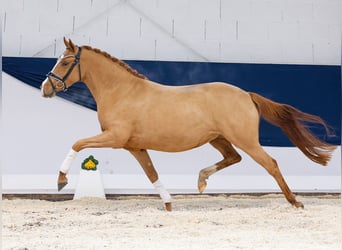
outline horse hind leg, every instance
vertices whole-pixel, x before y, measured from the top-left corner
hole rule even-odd
[[[154,167],[152,162],[147,151],[145,149],[142,149],[138,150],[129,150],[129,151],[136,159],[139,162],[145,173],[148,178],[158,192],[165,205],[166,210],[168,211],[172,211],[171,197],[170,195],[159,180],[158,174]]]
[[[241,161],[241,157],[233,147],[231,143],[224,138],[223,137],[219,137],[210,142],[210,144],[215,148],[223,155],[224,159],[218,162],[212,166],[202,169],[199,173],[198,184],[198,189],[201,194],[207,186],[207,182],[206,180],[213,174],[222,169],[239,162]]]
[[[265,152],[263,148],[259,145],[254,147],[253,147],[246,150],[242,149],[243,150],[248,154],[258,163],[267,170],[267,171],[270,175],[274,177],[274,178],[278,184],[288,202],[298,208],[299,207],[304,208],[304,207],[303,203],[297,201],[295,196],[290,189],[287,184],[283,177],[281,172],[276,161]]]

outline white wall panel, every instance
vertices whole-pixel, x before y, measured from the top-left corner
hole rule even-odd
[[[253,20],[257,20],[267,22],[277,22],[282,21],[283,17],[283,9],[281,4],[282,0],[257,0],[251,2],[251,15],[248,19],[248,20],[252,18]]]
[[[157,55],[156,59],[160,60],[173,61],[204,61],[208,60],[207,58],[202,55],[203,51],[200,52],[200,54],[195,50],[194,50],[185,42],[186,43],[181,43],[177,40],[173,39],[168,39],[166,40],[158,40],[157,43]]]
[[[238,21],[231,19],[221,19],[220,24],[220,39],[219,37],[220,42],[232,41],[236,41],[237,39],[237,31]]]
[[[154,60],[156,57],[156,46],[157,46],[154,39],[136,39],[138,40],[125,42],[122,56],[123,58],[132,59],[132,60],[138,57],[139,58],[146,58],[146,60]]]
[[[209,5],[207,0],[187,0],[189,1],[188,8],[188,16],[193,19],[202,20],[214,19],[220,16],[220,0],[211,0]]]
[[[201,51],[209,61],[220,61],[221,52],[220,49],[220,45],[218,41],[216,40],[204,40],[193,45],[193,49],[196,51]]]
[[[218,18],[213,18],[211,19],[205,19],[204,22],[204,40],[207,40],[220,41],[221,37],[221,20]]]
[[[2,3],[3,5],[1,6],[6,7],[2,9],[3,11],[12,12],[12,13],[15,12],[22,11],[24,8],[24,1],[22,0],[12,0],[8,1],[3,1]]]
[[[176,37],[184,40],[193,42],[195,40],[200,41],[204,40],[205,36],[204,35],[204,23],[205,23],[204,19],[200,19],[200,20],[197,18],[187,17],[183,19],[179,18],[174,20],[174,36]]]
[[[233,42],[222,42],[221,45],[221,57],[222,59],[229,58],[231,63],[232,62],[239,62],[243,61],[247,62],[252,62],[252,59],[251,54],[253,49],[252,48],[250,43],[244,43],[236,41],[231,41]]]
[[[111,39],[110,37],[103,37],[91,36],[89,38],[91,46],[98,48],[99,48],[104,51],[110,52],[113,56],[120,58],[123,58],[124,46],[123,47],[124,44],[119,41],[115,39]]]
[[[238,40],[242,42],[264,42],[268,43],[268,31],[269,33],[268,24],[265,22],[239,21],[237,27],[237,40]]]
[[[302,41],[316,42],[319,41],[329,41],[330,39],[330,26],[324,23],[314,22],[301,22],[299,23],[298,24],[298,38]]]
[[[227,19],[231,20],[232,19],[242,21],[246,21],[251,19],[252,15],[252,5],[250,0],[223,0],[225,1],[221,1],[221,19]]]
[[[35,13],[39,16],[45,13],[45,14],[54,13],[58,11],[58,3],[61,1],[59,0],[20,0],[23,4],[23,11],[29,13]]]
[[[329,26],[329,37],[327,41],[330,43],[334,44],[338,46],[341,45],[342,26],[342,25],[336,24],[332,24],[330,25]],[[315,35],[320,37],[320,34],[318,33]],[[341,5],[341,10],[342,8],[342,3]],[[337,52],[340,50],[336,50]],[[342,23],[342,19],[341,22],[339,23]],[[338,42],[339,41],[341,42]]]
[[[84,25],[77,25],[77,34],[81,34],[82,36],[95,37],[99,37],[104,38],[108,37],[109,30],[108,29],[109,20],[108,16],[104,15],[102,17],[102,15],[98,17],[93,19],[89,22],[86,21],[89,20],[89,17],[83,16],[76,16],[75,20],[76,24],[82,24],[86,23],[88,24]]]
[[[20,40],[21,35],[17,33],[6,33],[6,41],[3,41],[2,46],[2,55],[5,56],[20,56],[20,54],[19,54],[21,50],[20,48],[21,44],[21,38]],[[3,37],[4,39],[4,36]],[[12,42],[9,42],[10,41]]]
[[[41,36],[40,39],[34,40],[32,40],[29,36],[21,35],[20,43],[20,47],[19,56],[24,57],[30,57],[31,55],[36,53],[37,46],[44,46],[48,40],[49,41],[50,41],[49,37],[45,37]],[[50,55],[53,56],[53,55],[54,54]]]
[[[169,19],[168,23],[163,23],[162,25],[158,23],[156,24],[154,20],[146,18],[147,17],[140,17],[140,33],[139,35],[141,39],[157,39],[155,40],[164,39],[170,39],[170,34],[172,34],[172,23]]]
[[[49,57],[57,55],[63,52],[55,49],[61,47],[63,35],[76,39],[76,43],[81,44],[85,43],[97,46],[94,42],[102,40],[107,45],[104,49],[115,56],[126,56],[132,57],[132,53],[122,53],[118,55],[113,52],[134,50],[141,44],[148,46],[147,51],[155,51],[156,43],[160,45],[154,56],[158,60],[176,60],[260,63],[267,62],[278,63],[340,64],[341,42],[340,36],[341,24],[340,20],[341,2],[337,0],[283,0],[152,0],[130,0],[125,1],[115,0],[33,0],[4,0],[3,5],[3,21],[4,55],[44,56]],[[142,52],[137,54],[135,59],[151,59],[151,54]],[[283,56],[272,58],[277,47],[282,49]],[[205,46],[207,40],[218,45],[212,47],[213,51],[208,50],[209,46]],[[233,43],[235,51],[230,51],[229,46],[224,46],[228,42]],[[45,44],[35,41],[44,36]],[[111,47],[112,43],[120,44],[121,48]],[[164,44],[179,44],[171,47],[161,46]],[[254,51],[264,47],[262,57],[260,51]],[[218,49],[220,56],[215,56]],[[161,52],[160,48],[167,49]],[[25,46],[20,45],[25,41]],[[234,54],[233,58],[228,56]],[[151,39],[156,41],[151,43]]]
[[[313,8],[313,16],[315,20],[321,22],[331,24],[341,24],[341,18],[340,20],[341,14],[341,1],[339,0],[317,0],[315,1],[313,0],[314,5]]]
[[[299,39],[299,31],[298,22],[292,21],[288,21],[286,22],[271,22],[269,25],[269,39],[276,42],[281,43],[296,41]]]
[[[51,34],[55,36],[55,38],[59,38],[62,35],[66,33],[71,33],[73,28],[74,16],[70,15],[63,15],[63,17],[60,13],[56,12],[45,12],[39,16],[40,24],[40,33],[45,34]],[[38,51],[39,47],[37,47]]]
[[[251,62],[259,62],[261,61],[265,63],[270,63],[274,62],[275,59],[282,60],[283,60],[284,56],[283,47],[280,43],[273,42],[269,43],[264,43],[260,42],[253,45],[254,48],[250,51],[251,57],[250,57]],[[247,47],[250,48],[250,46]]]
[[[115,40],[123,40],[127,41],[134,40],[140,38],[140,16],[133,10],[127,6],[120,5],[120,6],[116,8],[110,12],[110,16],[108,18],[108,36]]]
[[[340,50],[341,49],[341,45],[337,43],[331,43],[327,41],[325,42],[318,42],[314,43],[313,47],[314,51],[314,62],[324,64],[330,64],[331,61],[335,60],[336,56],[336,52]],[[338,54],[341,55],[341,54],[342,53]]]
[[[184,18],[188,16],[189,2],[188,0],[175,0],[171,1],[159,0],[151,0],[146,2],[145,0],[134,0],[131,4],[135,5],[140,8],[144,9],[144,11],[159,19],[163,20],[164,19],[169,20],[181,18]]]
[[[9,12],[7,13],[6,24],[6,32],[12,33],[18,33],[18,31],[24,36],[36,35],[38,33],[39,25],[39,18],[37,15],[33,15],[30,13],[23,11],[12,11],[14,12]],[[24,29],[21,27],[25,27]]]
[[[309,21],[313,20],[314,16],[314,11],[313,13],[314,5],[314,1],[298,1],[291,0],[287,1],[284,1],[283,6],[283,10],[282,12],[284,21],[292,20],[297,21]]]
[[[105,12],[109,9],[113,8],[113,6],[119,5],[121,1],[119,0],[86,0],[89,2],[90,6],[90,12],[93,13],[101,13]],[[87,1],[83,1],[81,2],[85,2]],[[69,3],[71,2],[69,1],[68,1]]]
[[[314,60],[314,53],[313,44],[308,42],[286,42],[288,43],[283,42],[283,62],[285,63],[292,64],[290,63],[299,64],[310,64],[315,61]],[[297,52],[300,51],[301,55],[300,57],[296,57]],[[319,55],[320,51],[318,51]]]

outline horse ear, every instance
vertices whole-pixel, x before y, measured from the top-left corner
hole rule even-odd
[[[66,47],[67,48],[71,47],[69,46],[69,42],[67,38],[65,37],[63,37],[64,43]]]
[[[64,43],[67,49],[69,49],[73,52],[77,51],[76,50],[76,47],[72,41],[70,40],[72,39],[68,39],[65,37],[63,38],[64,42]]]
[[[75,44],[70,40],[72,39],[69,39],[69,47],[71,51],[76,52],[76,48]]]

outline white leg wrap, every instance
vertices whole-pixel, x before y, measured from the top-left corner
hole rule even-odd
[[[68,173],[71,167],[72,163],[75,158],[77,154],[77,152],[72,149],[71,149],[64,160],[61,166],[60,171],[66,174]]]
[[[164,203],[169,203],[173,200],[172,199],[170,195],[167,190],[166,191],[162,183],[158,180],[152,184],[154,185],[154,186],[157,191],[159,192],[160,196]]]

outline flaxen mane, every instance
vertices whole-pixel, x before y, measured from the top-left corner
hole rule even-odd
[[[111,59],[113,62],[118,64],[129,72],[137,77],[144,79],[147,79],[147,77],[133,69],[126,63],[121,60],[120,60],[117,58],[112,56],[106,52],[96,48],[93,48],[89,46],[82,46],[82,48],[89,50],[91,50],[97,53],[101,54],[107,58]]]

